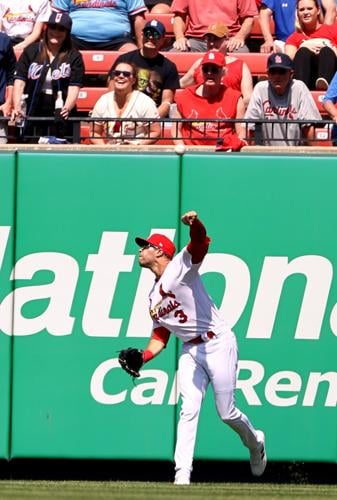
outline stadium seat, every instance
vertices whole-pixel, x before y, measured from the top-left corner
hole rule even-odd
[[[88,50],[84,50],[86,51],[81,51],[84,63],[86,75],[97,74],[107,74],[115,60],[121,53],[117,51],[108,51]]]
[[[322,101],[325,94],[325,92],[319,91],[311,91],[311,93],[313,97],[317,107],[319,111],[322,116],[327,116],[327,112],[325,110],[322,105]]]
[[[86,75],[97,74],[107,74],[116,58],[121,54],[116,51],[91,51],[81,51],[83,57],[85,68]],[[234,56],[246,62],[251,71],[253,76],[262,76],[266,74],[266,62],[269,54],[257,53],[238,53]],[[169,59],[176,64],[179,75],[185,74],[196,60],[203,56],[202,54],[197,52],[165,52],[164,55]]]
[[[92,110],[99,97],[109,90],[105,87],[84,87],[80,90],[77,102],[77,110],[80,112],[88,112]]]

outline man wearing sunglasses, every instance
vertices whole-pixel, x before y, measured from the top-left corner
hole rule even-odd
[[[171,129],[172,138],[176,145],[215,145],[220,141],[224,150],[239,151],[246,143],[242,139],[246,133],[240,122],[234,122],[226,121],[243,118],[245,109],[241,92],[223,84],[223,79],[225,68],[225,57],[223,53],[218,51],[208,51],[204,56],[201,62],[203,78],[202,84],[186,88],[176,96],[177,110],[172,118],[182,118],[191,121],[179,121]]]
[[[116,61],[132,63],[137,67],[138,89],[150,97],[155,101],[160,117],[166,117],[170,111],[170,106],[173,102],[174,98],[175,89],[179,88],[179,78],[176,65],[159,52],[163,46],[165,39],[165,27],[160,21],[153,19],[145,24],[142,33],[142,43],[141,48],[133,51],[121,54]]]
[[[252,128],[255,128],[255,142],[270,146],[293,146],[301,143],[307,144],[314,136],[314,127],[310,124],[310,120],[321,120],[321,116],[310,92],[306,85],[300,80],[293,79],[293,63],[289,56],[283,53],[274,53],[269,56],[267,63],[268,80],[258,82],[255,86],[244,118],[254,121],[259,120],[267,120],[262,125],[252,124]],[[287,123],[288,120],[309,120],[305,125]],[[262,138],[258,138],[257,127],[262,131]],[[274,120],[276,123],[268,123],[268,120]]]

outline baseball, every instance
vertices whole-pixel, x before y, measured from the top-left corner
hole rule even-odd
[[[186,151],[185,145],[181,144],[179,144],[175,146],[175,153],[179,155],[183,155]]]

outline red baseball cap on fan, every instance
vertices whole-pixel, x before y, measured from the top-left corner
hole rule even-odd
[[[174,243],[170,239],[164,235],[155,233],[151,235],[146,239],[138,237],[134,238],[138,246],[143,247],[147,245],[151,245],[161,250],[171,259],[172,259],[176,250]]]
[[[222,52],[211,50],[206,53],[203,58],[201,62],[201,65],[210,64],[217,65],[215,66],[221,67],[225,66],[225,57]]]

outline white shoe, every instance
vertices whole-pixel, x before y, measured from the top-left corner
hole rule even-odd
[[[250,465],[252,474],[257,477],[263,474],[267,464],[267,457],[265,449],[265,437],[263,432],[257,429],[256,433],[259,444],[256,449],[250,451]]]
[[[327,90],[329,85],[326,79],[322,77],[317,78],[315,85],[316,89],[316,90],[323,91]]]
[[[190,474],[186,472],[181,471],[177,471],[175,477],[174,484],[177,485],[189,485],[190,483]]]

